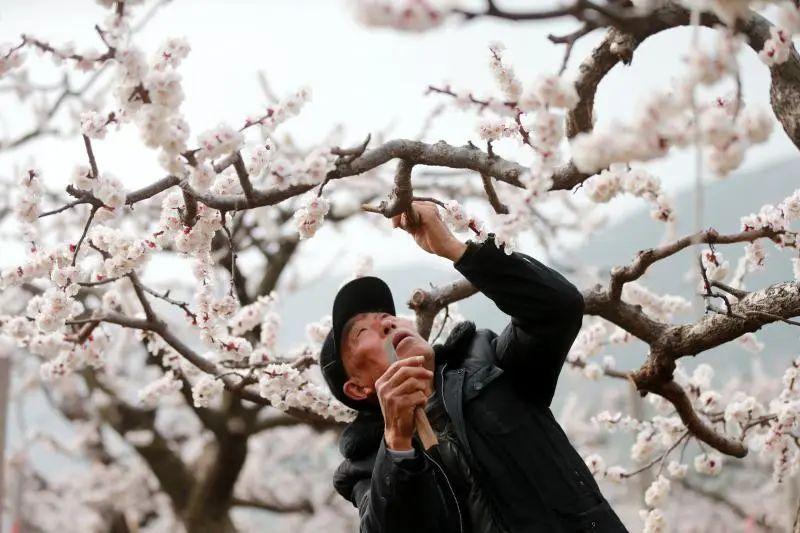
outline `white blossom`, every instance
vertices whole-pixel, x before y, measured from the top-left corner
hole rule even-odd
[[[666,526],[666,521],[662,512],[660,509],[652,509],[650,510],[640,510],[639,514],[644,523],[642,533],[664,533],[667,531]]]
[[[202,161],[206,159],[211,159],[228,154],[240,149],[243,141],[242,134],[225,124],[220,124],[215,128],[205,131],[198,136],[198,143],[200,148],[196,154],[198,161]]]
[[[619,466],[611,466],[606,469],[605,478],[615,483],[620,483],[624,480],[626,475],[626,471],[623,467]]]
[[[592,454],[584,458],[585,463],[594,477],[600,479],[605,473],[606,468],[605,466],[605,462],[602,457],[597,454]]]
[[[25,57],[25,52],[21,49],[8,43],[2,43],[0,46],[0,77],[2,77],[13,69],[19,68],[23,64]]]
[[[102,173],[92,184],[92,189],[95,196],[102,201],[104,205],[112,209],[117,209],[125,205],[126,195],[122,182],[114,176],[108,173]]]
[[[295,226],[301,239],[306,239],[312,237],[321,226],[325,215],[330,211],[330,203],[326,198],[319,196],[312,195],[306,197],[306,199],[295,213],[293,218]]]
[[[93,110],[82,112],[80,119],[81,123],[81,130],[82,134],[90,138],[99,139],[104,139],[107,131],[107,126],[109,122],[106,116]]]
[[[716,453],[702,453],[704,454],[697,455],[694,460],[694,464],[695,470],[699,473],[707,475],[718,475],[721,470],[722,464],[722,457]]]
[[[669,479],[662,475],[659,475],[655,481],[653,481],[646,491],[644,496],[646,504],[651,507],[656,507],[662,505],[665,501],[670,489],[670,483]]]
[[[736,340],[741,347],[746,350],[752,353],[760,353],[764,348],[764,344],[759,341],[755,334],[751,332],[752,333],[747,333],[741,336]]]
[[[138,392],[139,401],[147,408],[151,409],[156,407],[162,398],[175,392],[179,392],[182,388],[182,382],[176,376],[174,371],[170,370],[165,373],[158,379],[150,383]]]
[[[205,374],[196,382],[192,386],[192,395],[194,406],[199,408],[206,407],[210,407],[212,403],[222,394],[224,388],[224,384],[221,379],[218,379],[211,375]]]
[[[428,30],[441,24],[444,19],[444,14],[427,0],[354,0],[353,3],[356,9],[356,14],[360,22],[369,26],[386,26],[399,30],[416,32]]]
[[[668,463],[667,470],[670,476],[674,479],[684,479],[688,471],[688,465],[679,463],[678,461],[673,460]]]
[[[599,364],[595,363],[587,363],[583,369],[583,375],[588,379],[595,381],[600,378],[603,374],[603,368]]]

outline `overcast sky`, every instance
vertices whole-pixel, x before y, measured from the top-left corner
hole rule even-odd
[[[266,105],[255,73],[263,70],[276,93],[285,96],[304,84],[313,88],[313,102],[281,131],[291,133],[299,143],[318,143],[336,124],[344,124],[349,141],[361,140],[367,133],[388,130],[388,137],[414,137],[429,110],[442,99],[424,94],[427,84],[445,81],[480,92],[494,90],[487,63],[487,43],[498,39],[507,45],[507,57],[523,81],[532,79],[537,72],[555,72],[562,58],[562,49],[547,41],[548,33],[567,33],[578,24],[571,20],[523,23],[489,20],[453,24],[426,34],[401,34],[390,30],[363,28],[354,20],[345,0],[289,0],[253,1],[172,0],[135,39],[150,53],[168,36],[186,36],[193,50],[181,67],[186,96],[182,108],[191,125],[193,142],[197,133],[224,121],[238,126],[246,115]],[[630,115],[636,102],[654,87],[662,87],[680,71],[681,57],[689,47],[690,30],[678,29],[653,37],[637,50],[632,68],[617,67],[603,81],[596,102],[598,123]],[[29,32],[58,44],[68,40],[101,48],[92,27],[104,19],[106,10],[90,0],[31,0],[3,2],[0,6],[0,41],[17,41],[20,33]],[[101,167],[118,175],[129,188],[137,188],[164,175],[151,151],[142,150],[135,136],[135,128],[129,127],[94,144]],[[84,162],[85,154],[79,137],[66,140],[44,139],[14,151],[0,153],[0,177],[10,177],[15,166],[34,157],[47,181],[55,186],[65,183],[73,166]],[[408,260],[443,264],[416,249],[406,234],[383,234],[366,228],[360,237],[347,239],[352,257],[378,249],[378,266]],[[768,105],[769,71],[748,48],[741,56],[743,91],[748,105]],[[474,115],[456,111],[446,114],[427,135],[427,142],[441,139],[459,145],[476,138]],[[693,181],[692,153],[684,151],[647,166],[660,177],[669,191]],[[778,126],[769,142],[750,150],[742,170],[757,168],[767,162],[796,156],[796,150]],[[24,131],[31,118],[0,93],[0,127],[11,132]],[[574,49],[569,71],[573,71],[602,36],[597,32],[581,40]],[[58,79],[58,72],[46,59],[32,61],[36,80]],[[339,244],[328,238],[304,247],[304,254],[331,254]],[[611,203],[612,216],[619,216],[638,202],[623,199]],[[508,1],[503,5],[544,7],[543,2]],[[500,154],[513,157],[516,148],[510,144],[498,147]],[[678,216],[692,217],[692,206],[678,206]]]

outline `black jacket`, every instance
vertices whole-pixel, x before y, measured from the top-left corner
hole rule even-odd
[[[425,453],[415,437],[416,458],[395,462],[385,449],[381,413],[363,411],[343,432],[339,447],[345,459],[334,475],[334,487],[360,510],[361,532],[378,533],[431,532],[529,532],[626,531],[609,506],[585,464],[555,420],[549,407],[565,357],[581,326],[584,303],[580,292],[558,273],[523,253],[504,254],[491,237],[482,244],[469,241],[465,253],[453,266],[512,319],[500,334],[484,329],[477,330],[470,321],[458,324],[443,344],[436,344],[436,394],[442,401],[448,420],[447,431],[440,434],[440,444]]]

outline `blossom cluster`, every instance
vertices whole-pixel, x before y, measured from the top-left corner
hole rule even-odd
[[[81,127],[81,133],[87,137],[95,139],[101,139],[105,138],[107,131],[107,126],[115,121],[115,115],[112,113],[108,115],[104,115],[93,110],[89,110],[82,113],[80,117]]]
[[[776,205],[768,204],[762,206],[758,213],[752,213],[741,218],[741,230],[746,231],[752,231],[766,228],[780,233],[775,240],[777,248],[797,247],[797,233],[790,230],[790,224],[800,218],[800,188]],[[745,257],[748,270],[752,271],[763,268],[766,257],[766,251],[762,241],[755,240],[745,245]]]
[[[444,220],[450,227],[453,231],[460,232],[471,230],[474,234],[471,238],[476,242],[484,242],[488,236],[484,226],[483,222],[474,217],[467,214],[463,207],[455,200],[450,200],[445,203],[442,215]],[[506,253],[510,254],[512,250],[506,249]]]
[[[627,164],[621,163],[612,163],[608,168],[589,178],[584,182],[583,189],[592,201],[600,203],[605,203],[623,191],[638,197],[644,198],[654,205],[651,214],[652,218],[666,222],[674,219],[672,201],[661,191],[661,184],[659,179],[641,168],[629,168]]]
[[[259,392],[261,396],[269,400],[272,406],[281,410],[300,409],[339,421],[351,421],[354,415],[353,411],[334,398],[325,386],[321,386],[311,381],[305,371],[301,372],[288,363],[266,365],[259,380]]]
[[[202,203],[198,203],[196,217],[191,225],[186,225],[182,216],[184,206],[181,191],[173,190],[168,193],[162,201],[160,217],[158,223],[158,230],[152,234],[152,241],[162,248],[172,244],[177,251],[187,255],[191,254],[198,258],[206,257],[211,249],[211,240],[216,232],[222,228],[222,222],[220,212]]]
[[[687,59],[688,71],[668,89],[654,91],[640,105],[629,124],[615,123],[606,128],[595,128],[591,131],[578,134],[571,142],[573,162],[581,172],[594,173],[616,162],[645,161],[666,155],[670,147],[684,147],[695,140],[693,132],[698,130],[701,144],[705,147],[706,162],[716,175],[725,176],[740,165],[747,147],[766,141],[772,129],[772,121],[768,113],[760,109],[744,107],[736,96],[716,99],[705,105],[698,105],[697,124],[692,114],[695,87],[699,85],[713,85],[726,75],[735,76],[737,71],[736,55],[741,47],[741,38],[728,29],[720,28],[716,33],[716,44],[712,51],[693,49]]]
[[[504,99],[475,100],[467,93],[456,93],[457,105],[464,106],[473,100],[482,104],[482,109],[491,109],[498,116],[482,120],[478,127],[479,136],[484,140],[492,141],[507,137],[513,137],[529,145],[534,151],[534,160],[529,170],[533,178],[551,178],[557,165],[561,162],[560,145],[564,138],[563,115],[554,111],[559,109],[564,111],[572,109],[577,105],[579,98],[574,84],[557,75],[541,75],[525,88],[510,65],[503,61],[503,44],[493,43],[490,47],[490,68]]]
[[[138,397],[140,402],[144,407],[152,409],[156,407],[160,403],[161,399],[181,390],[183,385],[181,381],[176,375],[175,371],[169,370],[156,380],[148,384],[138,392]]]
[[[505,49],[504,44],[497,42],[489,44],[490,58],[490,68],[496,83],[505,97],[509,101],[515,101],[520,98],[522,91],[522,85],[516,76],[512,67],[503,61],[502,53]]]
[[[92,338],[82,343],[63,346],[55,357],[43,363],[40,367],[40,376],[43,381],[50,382],[68,375],[87,366],[95,369],[103,367],[105,363],[104,354],[109,344],[107,335],[93,335]]]
[[[105,208],[112,211],[117,210],[123,207],[127,198],[124,186],[120,180],[110,173],[105,172],[96,177],[92,176],[91,170],[84,165],[78,165],[73,172],[73,185],[79,189],[92,192],[94,196],[102,202]]]
[[[674,314],[688,311],[691,307],[691,303],[681,296],[665,294],[666,295],[659,295],[651,291],[640,283],[635,281],[626,283],[623,287],[622,293],[622,297],[625,301],[634,305],[641,305],[644,311],[655,318],[661,320],[670,321]]]
[[[404,0],[398,1],[376,0],[354,0],[355,13],[359,21],[367,26],[390,27],[398,30],[419,32],[428,30],[441,25],[445,17],[445,13],[440,9],[436,7],[428,0]]]
[[[180,106],[184,98],[181,77],[177,69],[183,59],[187,57],[190,48],[187,41],[181,38],[170,38],[161,45],[152,59],[148,62],[143,51],[126,40],[117,50],[114,59],[117,64],[115,94],[118,107],[115,118],[121,123],[132,122],[136,124],[146,146],[160,150],[159,162],[169,172],[183,175],[185,166],[179,155],[186,150],[190,131],[188,124],[181,114]],[[91,125],[95,131],[101,124],[98,116],[88,115],[92,120],[84,124]]]
[[[326,198],[313,194],[309,194],[295,213],[293,218],[295,226],[301,239],[306,239],[312,237],[321,226],[325,215],[330,211],[330,203]]]
[[[20,227],[26,240],[33,242],[38,235],[37,223],[38,217],[41,212],[41,202],[43,191],[43,187],[39,170],[35,168],[28,168],[21,172],[18,181],[18,186],[12,202],[14,213],[20,223]]]
[[[202,408],[206,408],[211,407],[213,403],[221,396],[224,389],[224,384],[222,380],[208,374],[203,374],[192,386],[192,396],[195,407]]]
[[[312,322],[306,325],[306,336],[309,340],[309,341],[315,345],[321,346],[332,327],[332,319],[331,315],[327,315],[317,322]]]
[[[311,89],[307,87],[302,87],[288,97],[280,101],[277,105],[267,108],[265,113],[258,115],[252,115],[247,118],[243,129],[256,125],[260,125],[263,137],[269,137],[273,135],[277,127],[289,119],[298,115],[303,108],[311,99]]]
[[[219,124],[219,125],[198,135],[198,141],[199,149],[195,154],[198,161],[203,161],[216,158],[222,155],[231,153],[238,150],[242,145],[244,138],[241,132],[234,129],[230,126],[226,124]]]
[[[8,43],[0,44],[0,78],[12,70],[20,67],[24,63],[25,57],[25,53],[19,46],[13,46]]]
[[[157,246],[151,241],[146,239],[139,239],[132,237],[121,230],[102,225],[96,225],[89,231],[88,239],[95,247],[106,253],[102,264],[93,275],[93,279],[100,280],[123,276],[141,267],[146,263],[150,256],[148,252]]]
[[[240,308],[228,321],[228,325],[233,335],[240,336],[253,329],[258,325],[263,322],[265,315],[273,308],[277,301],[277,295],[274,291],[267,295],[259,296],[256,301]]]

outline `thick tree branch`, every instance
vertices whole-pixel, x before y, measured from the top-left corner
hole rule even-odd
[[[756,331],[765,325],[800,315],[800,280],[775,284],[761,290],[750,292],[739,301],[731,305],[732,314],[710,314],[694,324],[672,327],[659,342],[675,358],[690,355],[695,355],[735,339],[747,333]]]
[[[671,380],[649,390],[669,400],[675,407],[682,421],[693,436],[726,454],[741,458],[747,454],[747,448],[742,442],[728,438],[716,432],[712,426],[701,420],[694,408],[690,399],[680,385]]]
[[[462,279],[443,286],[428,290],[418,289],[414,291],[408,303],[409,308],[416,312],[416,323],[419,334],[425,339],[429,338],[435,316],[448,305],[466,298],[478,292],[476,288],[466,279]]]
[[[313,506],[310,501],[306,500],[290,504],[245,499],[234,497],[232,500],[232,506],[247,507],[268,511],[275,513],[297,513],[310,514],[314,512]]]

